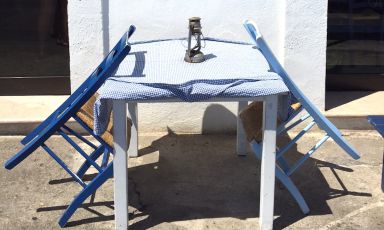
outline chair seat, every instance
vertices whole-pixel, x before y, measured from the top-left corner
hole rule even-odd
[[[258,101],[254,101],[244,109],[244,110],[240,112],[239,116],[242,122],[244,130],[246,134],[247,139],[250,143],[253,139],[257,142],[263,141],[262,140],[262,131],[263,109],[263,102]],[[297,111],[301,108],[301,104],[299,103],[294,103],[290,105],[290,106],[293,111]],[[277,123],[278,127],[283,121],[279,116],[277,119]]]
[[[95,93],[79,110],[76,114],[80,120],[81,119],[90,129],[94,129],[94,105],[99,95],[98,93]],[[113,147],[113,118],[112,120],[113,115],[111,114],[107,128],[105,132],[101,136],[101,137],[109,146]],[[130,129],[127,129],[127,137],[130,138]],[[131,120],[127,117],[128,126],[132,125],[131,124]]]

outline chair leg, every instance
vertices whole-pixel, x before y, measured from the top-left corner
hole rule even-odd
[[[287,189],[291,194],[298,204],[300,208],[304,214],[308,214],[310,210],[306,202],[300,192],[290,178],[284,172],[280,167],[276,167],[275,172],[276,176],[279,180]],[[256,142],[254,140],[251,144],[253,152],[259,160],[261,158],[261,154],[259,150],[260,145]],[[283,159],[284,163],[282,164],[286,163]]]
[[[282,156],[278,158],[277,159],[278,164],[280,167],[284,172],[288,172],[290,168],[287,162],[284,157],[285,156]]]
[[[26,146],[20,151],[5,162],[4,167],[9,170],[14,168],[16,166],[26,158],[32,153],[43,143],[45,142],[41,141],[37,142],[36,140],[32,143]]]
[[[307,204],[302,195],[290,178],[278,167],[276,167],[276,176],[282,184],[286,187],[298,204],[301,210],[304,214],[308,214],[310,210]]]
[[[78,195],[71,203],[65,211],[59,221],[59,225],[63,228],[70,218],[82,203],[91,195],[103,184],[110,178],[113,176],[113,163],[110,163],[106,168],[104,171],[97,175],[97,177],[82,190]]]
[[[108,150],[110,149],[105,148],[102,161],[101,166],[103,168],[105,168],[107,166],[110,156],[112,153],[112,151]]]
[[[90,168],[91,164],[86,160],[79,169],[77,173],[76,174],[81,178],[83,177],[89,168]],[[101,146],[95,150],[90,156],[91,159],[95,161],[99,158],[102,153],[104,152],[105,148],[104,146]]]
[[[346,151],[348,155],[349,155],[354,159],[359,159],[360,157],[356,150],[341,136],[340,132],[337,132],[333,129],[337,129],[332,125],[334,127],[330,127],[330,130],[327,131],[327,133],[340,147]]]

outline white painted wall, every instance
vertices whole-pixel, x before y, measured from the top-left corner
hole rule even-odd
[[[298,85],[306,94],[320,109],[324,109],[325,105],[325,82],[326,60],[327,26],[327,1],[287,0],[286,14],[285,19],[284,50],[284,65],[288,73],[294,78]]]
[[[101,61],[103,58],[103,36],[101,3],[99,1],[91,0],[74,0],[72,1],[68,1],[68,29],[69,39],[70,61],[70,75],[72,93],[76,89]]]
[[[187,26],[188,18],[192,16],[198,16],[202,18],[203,32],[205,36],[250,41],[242,25],[243,20],[250,18],[256,21],[274,52],[301,86],[305,86],[304,90],[322,109],[324,105],[326,23],[327,6],[326,1],[284,0],[196,0],[192,1],[172,0],[118,0],[108,1],[76,0],[68,2],[69,34],[70,38],[71,82],[73,91],[100,61],[104,52],[113,46],[130,24],[134,24],[138,28],[131,40],[142,40],[162,38],[183,37],[187,36]],[[235,130],[235,119],[236,103],[211,104],[207,103],[177,103],[173,104],[145,104],[139,105],[139,129],[143,132],[165,131],[168,127],[177,132],[231,132]]]

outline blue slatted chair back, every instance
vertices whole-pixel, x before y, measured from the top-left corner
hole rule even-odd
[[[302,195],[290,177],[324,142],[331,138],[348,154],[354,159],[358,159],[359,155],[355,149],[343,138],[341,133],[316,107],[304,94],[297,86],[292,79],[284,69],[272,52],[263,38],[256,24],[250,20],[246,20],[243,25],[259,50],[260,50],[267,60],[270,66],[271,70],[278,73],[290,91],[293,102],[299,102],[302,106],[295,111],[291,111],[286,120],[280,126],[277,131],[278,136],[286,132],[309,118],[314,119],[308,123],[305,128],[300,131],[293,139],[280,148],[276,150],[276,158],[277,162],[276,171],[276,176],[282,184],[286,187],[298,204],[303,213],[306,214],[310,211],[308,206]],[[306,153],[292,165],[288,164],[283,155],[308,131],[316,124],[327,133],[323,138],[322,138]],[[259,159],[261,158],[261,144],[254,140],[251,143],[252,150]],[[296,116],[305,110],[307,114],[292,122]],[[289,126],[285,127],[290,121],[291,123]]]
[[[113,175],[113,162],[108,160],[112,152],[112,146],[109,146],[101,137],[94,134],[93,131],[77,114],[79,110],[96,92],[106,79],[114,73],[121,62],[130,51],[131,47],[127,40],[134,32],[136,28],[132,25],[106,57],[101,63],[93,72],[78,88],[69,98],[44,121],[23,139],[21,143],[25,145],[24,148],[8,160],[5,164],[5,168],[12,169],[26,158],[39,147],[41,147],[76,181],[84,188],[73,200],[63,214],[59,221],[61,227],[65,226],[69,219],[85,200],[90,196],[95,193],[97,189]],[[56,132],[62,136],[85,160],[76,173],[72,171],[60,157],[50,148],[44,143],[48,138]],[[79,125],[98,142],[98,144],[93,143],[81,135],[70,128],[65,124],[72,116]],[[83,177],[92,165],[98,171],[97,176],[88,183],[82,180]],[[88,155],[67,133],[71,134],[94,150]],[[103,156],[100,166],[96,161],[102,154]]]
[[[128,41],[129,37],[135,32],[135,26],[130,26],[129,30],[124,34],[115,46],[97,68],[93,72],[78,88],[68,99],[45,120],[21,141],[22,144],[27,145],[20,154],[17,154],[5,163],[5,168],[11,169],[22,161],[34,151],[70,119],[80,108],[83,104],[89,100],[92,95],[96,92],[109,76],[111,76],[124,58],[129,52],[131,47]]]
[[[383,138],[384,136],[384,116],[380,115],[370,115],[369,117],[368,115],[368,120],[375,129],[380,133]]]
[[[278,61],[263,38],[261,33],[257,26],[254,22],[248,20],[244,22],[244,26],[247,31],[256,45],[266,58],[273,71],[280,75],[282,79],[285,83],[290,91],[295,100],[301,103],[302,107],[305,109],[316,122],[318,126],[322,129],[336,141],[349,155],[355,159],[359,159],[359,155],[355,149],[343,138],[340,131],[326,118],[322,114],[316,107],[304,94],[297,86]]]

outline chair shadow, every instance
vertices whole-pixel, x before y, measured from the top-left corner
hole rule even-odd
[[[55,179],[49,181],[48,184],[52,185],[61,184],[72,182],[75,182],[75,180],[71,177],[67,178]],[[98,174],[97,173],[93,173],[91,174],[87,174],[82,177],[82,179],[84,182],[88,182],[93,180]]]
[[[352,173],[353,169],[310,157],[297,171],[290,176],[302,194],[310,209],[310,216],[333,214],[326,201],[348,195],[349,196],[372,197],[372,193],[350,191],[340,177],[337,171],[342,171]],[[281,203],[275,203],[275,211],[276,213],[276,208],[281,209],[282,214],[274,220],[274,227],[277,229],[282,229],[292,224],[305,217],[305,216],[296,205],[296,208],[291,208],[285,205],[284,198],[295,204],[295,202],[292,198],[287,190],[278,181],[276,188],[282,189],[285,193],[284,195],[280,194],[283,199],[280,199]],[[322,168],[328,168],[331,172],[341,189],[331,188],[323,174],[320,170]],[[297,150],[297,143],[285,155],[287,161],[292,163],[296,161],[305,154]],[[279,138],[278,144],[286,143],[291,141],[291,139],[287,134]],[[277,191],[274,199],[278,200],[279,193]]]
[[[135,208],[139,211],[130,214],[130,229],[146,229],[167,222],[211,218],[231,217],[243,220],[249,218],[259,217],[259,204],[260,162],[251,154],[245,157],[238,157],[235,153],[236,141],[234,135],[177,135],[170,130],[168,134],[152,142],[150,146],[140,149],[140,156],[158,153],[158,162],[129,168],[129,198],[130,206]],[[352,169],[334,164],[310,158],[305,163],[295,174],[291,177],[305,198],[311,210],[310,215],[320,215],[333,214],[327,203],[328,200],[344,196],[363,196],[370,197],[372,194],[349,191],[347,187],[339,177],[337,171],[353,172]],[[278,217],[274,221],[275,229],[281,229],[290,225],[305,217],[300,210],[296,203],[284,187],[277,182],[275,198],[275,213]],[[68,227],[104,221],[114,220],[114,215],[104,215],[96,210],[98,206],[106,206],[113,210],[113,201],[105,201],[84,204],[80,207],[97,216],[68,222]],[[325,167],[329,167],[342,189],[335,189],[330,187],[319,169]],[[303,155],[295,146],[287,154],[287,160],[291,161]],[[52,207],[39,208],[37,212],[61,210],[65,210],[66,206],[56,206]],[[289,137],[285,136],[279,142],[290,141]],[[60,182],[65,183],[71,180],[64,178]],[[59,180],[55,180],[52,185],[58,184]]]
[[[114,220],[114,215],[104,215],[93,208],[102,206],[107,207],[113,210],[114,209],[113,204],[114,206],[114,201],[103,201],[101,202],[83,203],[80,207],[97,216],[79,220],[71,221],[68,222],[65,227],[72,227],[85,224],[100,222]],[[35,211],[40,212],[44,212],[53,211],[64,210],[69,206],[67,205],[63,205],[59,206],[55,206],[39,208]]]
[[[130,229],[146,229],[167,222],[211,218],[233,217],[242,220],[259,216],[260,161],[250,152],[246,157],[238,157],[235,152],[236,146],[236,136],[216,134],[224,128],[228,134],[236,123],[236,116],[222,105],[218,104],[211,104],[205,111],[203,121],[203,135],[177,134],[168,129],[168,134],[154,141],[148,146],[139,150],[139,156],[147,159],[157,157],[149,163],[129,168],[129,205],[137,211],[130,212]],[[310,216],[333,214],[326,201],[344,196],[356,196],[371,197],[371,193],[365,193],[350,191],[338,174],[338,171],[353,172],[352,169],[313,158],[309,158],[291,177],[307,202],[311,211]],[[274,221],[274,229],[280,229],[289,226],[305,217],[287,190],[276,180],[275,206],[274,214],[278,216]],[[105,215],[96,209],[102,205],[113,210],[113,201],[93,202],[92,197],[90,202],[80,206],[94,216],[92,217],[68,222],[66,226],[76,226],[90,223],[114,220],[114,215]],[[290,150],[285,154],[287,162],[291,163],[302,157],[304,153],[299,152],[295,143]],[[329,168],[336,181],[341,189],[331,188],[321,171],[320,168]],[[65,210],[67,206],[59,206],[39,208],[37,212]],[[72,177],[49,181],[51,185],[72,182]],[[278,146],[288,142],[292,139],[287,135],[278,138]],[[87,174],[84,180],[91,180],[96,174]]]
[[[160,157],[158,163],[133,168],[130,172],[130,177],[135,178],[137,184],[145,188],[141,195],[145,207],[142,211],[150,217],[130,225],[130,229],[146,229],[167,222],[206,218],[215,218],[230,217],[241,219],[253,218],[259,216],[259,196],[260,162],[254,156],[238,157],[235,153],[235,138],[222,135],[209,136],[215,140],[207,144],[222,144],[224,138],[227,146],[222,147],[198,148],[199,152],[186,149],[194,148],[187,143],[205,145],[204,139],[208,135],[178,135],[174,133],[169,134],[155,141],[147,148],[143,149],[143,153],[152,150],[158,151]],[[310,157],[292,178],[311,208],[311,215],[320,215],[333,214],[327,203],[328,200],[343,196],[357,196],[372,197],[370,193],[355,192],[348,189],[339,176],[337,171],[353,172],[352,169],[316,159]],[[275,215],[279,216],[274,222],[275,229],[280,229],[288,226],[305,217],[287,190],[278,182],[276,187],[275,204]],[[342,189],[331,188],[319,169],[325,167],[329,167]],[[289,153],[288,161],[302,156],[295,145]],[[288,136],[284,136],[280,141],[285,142],[290,140]],[[182,184],[175,184],[176,181],[182,181]],[[145,183],[151,184],[148,188]]]

